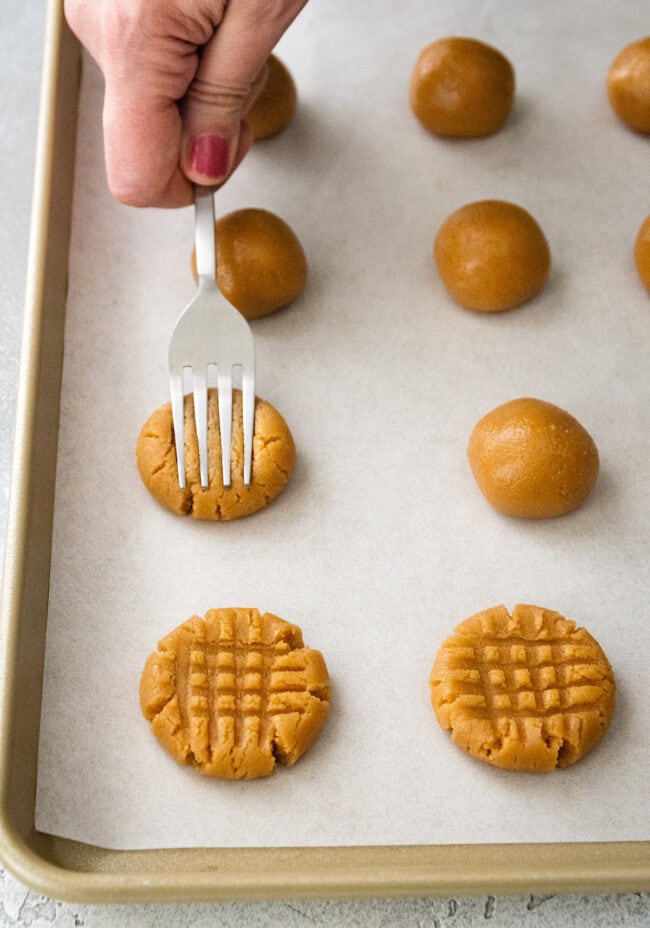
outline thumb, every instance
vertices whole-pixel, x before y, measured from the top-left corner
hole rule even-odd
[[[244,117],[266,80],[266,60],[270,51],[265,45],[259,50],[252,48],[238,33],[232,34],[233,30],[225,18],[208,44],[203,47],[197,70],[184,98],[182,106],[183,137],[180,162],[181,169],[188,179],[198,184],[218,184],[225,180],[244,157],[252,142],[252,133],[244,121]]]

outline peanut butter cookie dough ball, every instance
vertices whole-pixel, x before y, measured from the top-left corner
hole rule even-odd
[[[611,107],[620,119],[631,128],[642,133],[650,133],[650,37],[645,37],[628,45],[619,53],[610,66],[607,76],[607,91]]]
[[[552,518],[571,512],[585,501],[595,485],[599,470],[599,455],[593,439],[573,416],[553,404],[535,398],[519,398],[493,409],[476,424],[470,438],[467,454],[474,477],[483,495],[494,508],[508,516],[532,519]]]
[[[221,445],[219,423],[218,391],[212,388],[208,392],[208,429],[209,487],[201,487],[198,450],[192,394],[184,397],[184,423],[186,490],[179,487],[171,404],[167,403],[155,411],[143,425],[136,446],[136,460],[141,479],[154,498],[167,509],[180,515],[189,515],[198,520],[213,521],[229,521],[249,515],[263,508],[276,498],[290,480],[295,464],[295,445],[287,424],[277,410],[263,399],[256,398],[255,409],[251,485],[245,486],[243,480],[243,453],[242,400],[241,391],[233,390],[233,413],[231,455],[231,486],[223,487],[221,468]]]
[[[440,648],[430,675],[431,703],[440,726],[451,733],[452,742],[478,760],[511,771],[548,772],[573,765],[600,743],[614,715],[616,686],[613,671],[602,648],[589,632],[556,612],[533,605],[518,604],[510,614],[503,605],[490,608],[461,622]]]
[[[500,51],[480,41],[470,38],[450,37],[435,41],[422,50],[417,60],[411,76],[409,91],[411,109],[422,125],[433,134],[450,137],[480,137],[489,135],[500,129],[507,119],[512,107],[515,89],[515,76],[513,66]]]
[[[215,237],[217,257],[217,282],[223,294],[248,320],[268,315],[287,305],[302,292],[306,284],[308,269],[305,255],[299,240],[288,224],[272,212],[257,208],[247,208],[228,213],[215,222]],[[192,268],[196,279],[196,254],[192,252]]]
[[[636,266],[641,280],[646,289],[650,294],[650,215],[644,222],[641,227],[636,238],[634,254]]]
[[[434,244],[434,259],[443,282],[454,299],[464,308],[484,312],[498,312],[514,308],[536,296],[543,288],[549,275],[551,260],[549,245],[539,224],[525,209],[509,202],[498,200],[483,200],[468,204],[451,214],[439,228]]]
[[[266,83],[245,117],[253,132],[255,141],[270,138],[280,133],[290,122],[294,114],[297,102],[297,93],[294,81],[290,73],[282,61],[272,54],[267,61],[268,73]]]

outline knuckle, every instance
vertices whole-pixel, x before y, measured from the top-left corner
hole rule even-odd
[[[249,16],[252,21],[261,26],[272,26],[278,33],[284,30],[306,4],[307,0],[268,0],[264,3],[260,3],[259,0],[241,0],[242,12]]]
[[[108,175],[108,182],[109,190],[114,199],[123,204],[129,206],[143,208],[154,206],[160,202],[163,189],[157,180],[146,180],[130,178],[123,175]]]
[[[186,97],[186,102],[195,108],[214,113],[216,112],[227,118],[232,118],[244,110],[246,102],[251,92],[251,84],[229,83],[216,84],[204,79],[196,78],[189,86]]]
[[[148,195],[144,195],[142,191],[118,184],[110,184],[109,188],[113,198],[124,205],[133,207],[144,208],[151,206],[155,204],[155,199]]]

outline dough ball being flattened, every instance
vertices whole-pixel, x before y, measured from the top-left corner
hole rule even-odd
[[[245,208],[222,216],[215,222],[215,234],[217,265],[217,281],[220,289],[229,301],[248,319],[266,316],[287,305],[301,293],[306,285],[308,269],[305,255],[299,240],[288,224],[272,212],[257,208]],[[192,269],[196,279],[196,253],[192,252]]]
[[[434,244],[434,259],[443,282],[454,299],[464,308],[485,312],[497,312],[511,309],[531,299],[543,289],[550,271],[550,250],[544,234],[537,222],[525,209],[506,201],[484,200],[467,204],[450,215],[439,228]]]
[[[255,402],[252,474],[250,486],[245,486],[243,480],[243,450],[242,399],[240,390],[233,390],[233,416],[231,454],[231,485],[225,489],[222,482],[218,398],[218,391],[210,388],[208,395],[209,486],[206,490],[201,486],[198,451],[192,394],[186,395],[184,399],[186,490],[179,489],[171,405],[167,403],[155,411],[142,427],[136,446],[136,460],[141,479],[154,498],[166,508],[180,515],[190,515],[198,520],[225,521],[237,519],[260,510],[278,496],[290,479],[295,465],[295,445],[289,428],[282,417],[272,405],[258,397]]]
[[[438,651],[429,677],[432,707],[442,728],[451,732],[452,741],[476,759],[512,771],[547,772],[576,763],[600,742],[611,722],[615,705],[615,679],[610,665],[599,643],[586,631],[557,613],[534,605],[516,605],[511,616],[503,605],[488,609],[462,621]]]
[[[642,225],[638,232],[635,244],[634,255],[636,265],[641,281],[650,294],[650,216],[648,216]]]
[[[329,711],[330,692],[327,668],[321,652],[304,647],[301,629],[270,613],[260,614],[257,609],[225,608],[209,610],[204,617],[193,616],[162,639],[145,663],[140,684],[140,703],[143,716],[151,722],[151,730],[174,759],[183,765],[190,764],[205,775],[227,779],[252,779],[272,774],[277,760],[291,767],[317,739]]]
[[[574,510],[586,500],[595,485],[599,470],[599,455],[593,439],[573,416],[553,404],[535,398],[519,398],[497,407],[481,419],[472,430],[467,453],[472,472],[483,495],[500,512],[513,517],[537,519],[561,516]]]
[[[499,50],[472,38],[450,37],[435,41],[422,50],[417,60],[411,76],[409,91],[411,109],[422,125],[433,134],[451,137],[480,137],[489,135],[500,129],[507,119],[512,107],[515,89],[515,76],[513,66]]]
[[[607,91],[611,107],[617,115],[625,124],[639,132],[650,133],[650,37],[645,37],[628,45],[619,53],[610,66],[607,76]]]
[[[263,88],[246,115],[246,120],[252,129],[256,141],[272,137],[281,132],[291,122],[297,103],[297,93],[295,84],[290,73],[282,61],[272,54],[267,61],[268,74]]]

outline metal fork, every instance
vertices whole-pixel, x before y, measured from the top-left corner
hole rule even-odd
[[[249,486],[251,478],[255,393],[255,356],[252,332],[244,317],[223,296],[216,283],[214,188],[194,186],[196,259],[199,282],[197,293],[178,318],[172,333],[169,348],[169,367],[173,421],[180,489],[185,489],[184,401],[183,370],[191,367],[195,418],[199,453],[201,486],[206,489],[209,484],[208,449],[208,366],[216,365],[222,459],[223,486],[231,486],[232,376],[234,367],[241,367],[244,449],[244,484]]]

